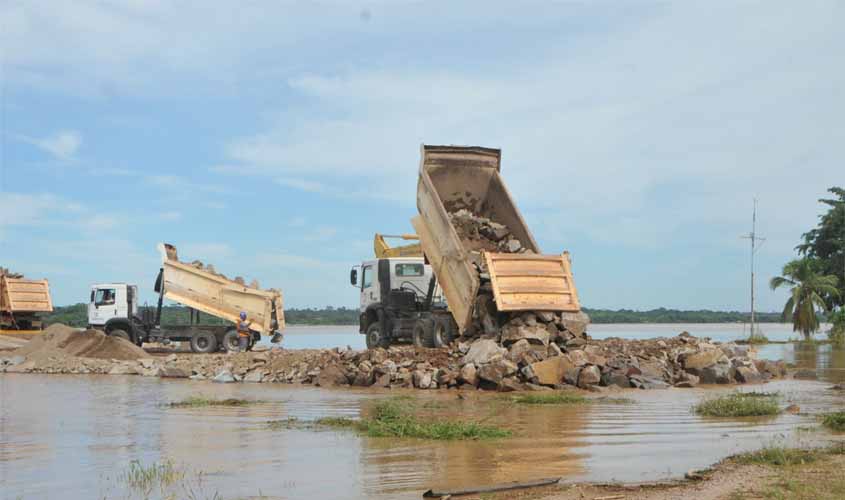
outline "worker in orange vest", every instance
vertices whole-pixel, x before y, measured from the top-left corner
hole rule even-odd
[[[239,352],[246,352],[248,348],[251,335],[252,335],[249,327],[252,323],[251,319],[247,320],[247,314],[245,311],[241,311],[239,316],[240,320],[236,326],[238,332],[239,348]]]

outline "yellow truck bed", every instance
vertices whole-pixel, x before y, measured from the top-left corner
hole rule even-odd
[[[475,213],[505,225],[530,253],[522,254],[484,252],[483,256],[493,287],[495,301],[500,311],[516,311],[527,310],[579,312],[580,308],[568,255],[541,255],[540,249],[512,198],[500,175],[500,150],[480,147],[442,146],[422,145],[417,195],[418,216],[411,220],[423,250],[432,267],[446,298],[447,303],[461,332],[471,325],[473,308],[480,284],[480,278],[471,258],[469,249],[465,248],[450,220],[448,207],[467,206]]]

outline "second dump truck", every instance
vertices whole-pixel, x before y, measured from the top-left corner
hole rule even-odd
[[[250,349],[264,335],[271,335],[271,342],[279,342],[285,325],[282,294],[276,289],[264,290],[229,279],[215,272],[212,267],[179,262],[175,246],[164,243],[158,246],[163,261],[154,285],[159,298],[155,308],[138,308],[138,286],[124,283],[105,283],[92,286],[88,310],[88,327],[104,330],[109,335],[121,337],[139,345],[145,342],[187,341],[194,352],[209,353],[222,349],[226,351],[238,350],[238,334],[234,327],[241,311],[246,311],[251,323]],[[191,321],[186,324],[160,324],[164,298],[189,307]],[[222,324],[200,324],[200,313],[224,320]]]
[[[53,311],[53,308],[48,281],[27,279],[0,266],[0,329],[4,329],[20,331],[42,329],[42,322],[41,315]]]

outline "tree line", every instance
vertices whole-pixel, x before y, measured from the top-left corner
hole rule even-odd
[[[584,309],[595,323],[603,324],[612,323],[725,323],[748,322],[751,316],[748,312],[700,310],[681,310],[661,308],[644,311],[625,309],[616,310],[602,309]],[[285,317],[287,325],[358,325],[358,309],[342,307],[329,307],[322,308],[285,309]],[[56,307],[52,313],[45,316],[45,324],[61,323],[76,327],[85,327],[87,323],[87,304],[80,303],[68,306]],[[190,313],[188,308],[176,305],[162,307],[162,324],[188,324],[190,320]],[[757,313],[757,321],[772,323],[781,321],[781,313]],[[203,324],[226,324],[224,320],[202,313],[199,320]]]

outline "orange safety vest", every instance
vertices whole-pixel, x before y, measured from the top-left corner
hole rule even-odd
[[[236,326],[239,336],[247,337],[252,336],[248,327],[251,322],[243,321],[239,321]]]

